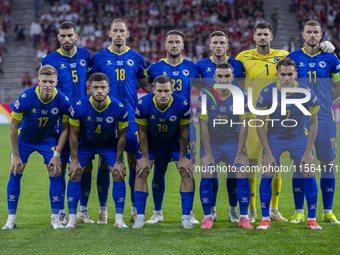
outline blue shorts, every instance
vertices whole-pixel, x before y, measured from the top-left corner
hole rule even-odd
[[[57,139],[35,143],[25,139],[20,133],[18,141],[18,146],[20,158],[24,164],[27,163],[30,154],[36,151],[41,155],[43,156],[44,160],[44,164],[48,165],[50,161],[53,156],[55,150],[58,143]],[[12,159],[12,155],[11,153],[11,157]]]
[[[316,138],[314,145],[315,145],[316,155],[318,160],[326,161],[330,161],[336,159],[337,153],[336,125],[335,121],[334,121],[330,119],[327,123],[323,122],[318,124],[318,130]]]
[[[210,143],[210,145],[213,156],[216,165],[219,162],[225,162],[227,166],[230,165],[232,166],[235,161],[235,160],[237,153],[239,142],[238,143],[238,138],[235,138],[221,144],[216,144]],[[237,164],[236,163],[236,167],[240,167],[243,165]],[[203,153],[201,156],[203,155],[204,157]]]
[[[278,166],[280,163],[280,157],[283,152],[288,151],[289,151],[291,155],[291,159],[295,160],[294,161],[294,164],[300,164],[302,158],[305,152],[306,147],[308,139],[308,135],[302,135],[298,137],[292,138],[279,139],[274,135],[272,135],[268,134],[268,143],[272,154]],[[263,158],[264,156],[264,151],[263,153]]]
[[[117,153],[116,148],[112,147],[107,147],[91,149],[89,148],[84,147],[80,146],[78,146],[78,156],[81,167],[83,167],[87,165],[89,160],[92,160],[96,154],[98,154],[104,158],[105,162],[105,164],[111,166],[109,167],[113,167],[116,161]]]
[[[175,161],[179,161],[180,149],[180,142],[179,140],[175,141],[172,141],[167,143],[160,140],[161,139],[155,140],[149,139],[148,142],[148,148],[149,160],[155,160],[161,151],[161,153],[171,154],[171,159]],[[136,156],[138,160],[142,158],[142,153],[140,148],[139,148]],[[187,151],[186,156],[189,160],[190,158],[190,149],[188,147]]]
[[[126,142],[125,151],[129,153],[133,153],[136,154],[138,149],[138,124],[136,123],[129,123],[129,124],[126,128]]]

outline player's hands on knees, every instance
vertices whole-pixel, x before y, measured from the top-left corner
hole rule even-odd
[[[148,173],[151,171],[149,160],[149,158],[145,157],[143,157],[139,160],[137,160],[136,171],[137,176],[140,177],[144,170],[145,171]]]
[[[274,156],[273,158],[272,154],[266,154],[263,159],[262,163],[262,167],[263,171],[262,171],[264,175],[271,176],[274,174],[274,167],[276,166],[276,162]]]
[[[180,157],[179,160],[178,165],[178,169],[180,172],[185,171],[186,171],[189,176],[192,177],[192,172],[193,168],[191,160],[187,159],[189,158],[184,157]]]
[[[15,177],[17,173],[18,172],[22,173],[21,172],[23,168],[23,164],[21,159],[19,158],[21,157],[12,157],[11,162],[9,173],[11,175],[13,173]]]
[[[55,157],[53,156],[50,161],[48,165],[48,167],[51,167],[53,165],[54,172],[53,170],[53,172],[55,176],[60,176],[62,172],[61,167],[61,159],[59,157]]]
[[[68,172],[69,177],[70,175],[70,179],[73,179],[77,171],[81,171],[81,169],[82,169],[80,164],[79,161],[74,160],[73,159],[69,165]]]
[[[301,160],[300,166],[301,166],[303,174],[306,177],[310,177],[314,176],[315,172],[315,161],[313,155],[311,153],[307,155],[305,154],[304,154]]]
[[[245,166],[249,166],[249,160],[243,153],[238,155],[237,155],[233,164],[233,166],[236,166],[238,164]]]
[[[212,155],[208,154],[205,154],[201,160],[200,162],[200,166],[202,167],[206,167],[212,165],[216,164],[215,163]]]
[[[124,162],[116,162],[114,165],[113,169],[112,170],[112,175],[114,171],[117,171],[122,180],[124,180],[124,178],[126,175],[126,168]]]

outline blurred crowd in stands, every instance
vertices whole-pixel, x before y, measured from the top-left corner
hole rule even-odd
[[[2,67],[3,63],[3,53],[5,49],[6,51],[6,43],[5,45],[6,39],[6,35],[8,27],[10,20],[11,11],[10,6],[10,1],[8,0],[1,0],[0,3],[0,75],[4,74],[3,73]]]

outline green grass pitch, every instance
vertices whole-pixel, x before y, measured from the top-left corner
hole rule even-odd
[[[228,253],[251,254],[263,253],[270,254],[303,254],[312,253],[316,254],[325,253],[340,254],[339,236],[340,232],[340,225],[322,223],[322,199],[320,190],[318,202],[317,221],[324,229],[320,231],[308,231],[306,222],[295,225],[287,223],[273,222],[272,228],[266,231],[240,229],[237,223],[227,223],[228,205],[225,179],[220,179],[220,185],[217,204],[218,221],[211,230],[201,230],[197,224],[194,230],[185,230],[180,227],[181,212],[179,188],[180,179],[174,164],[170,163],[166,176],[166,189],[163,206],[163,213],[165,222],[147,226],[143,229],[132,229],[129,220],[129,215],[131,206],[129,189],[127,184],[127,192],[124,219],[130,229],[118,229],[113,227],[115,210],[110,188],[108,203],[108,209],[111,217],[107,225],[87,224],[79,223],[76,230],[53,230],[49,223],[51,214],[48,193],[49,184],[48,175],[41,156],[35,152],[30,158],[21,182],[21,194],[18,207],[17,216],[18,228],[11,231],[0,230],[0,254],[111,254],[120,253],[179,254]],[[9,125],[0,125],[0,198],[0,228],[5,224],[7,216],[6,188],[9,177],[10,153]],[[280,211],[286,218],[290,218],[294,212],[293,194],[291,188],[291,179],[284,178],[280,198],[279,207]],[[99,205],[96,188],[96,165],[92,178],[92,190],[88,204],[89,215],[97,222]],[[199,187],[200,179],[196,177],[196,189],[193,209],[197,219],[202,219],[203,213],[199,197]],[[338,179],[333,210],[340,220],[340,204],[339,199],[340,183]],[[147,220],[153,213],[152,193],[148,199],[146,210]],[[257,196],[258,217],[261,218],[259,196]],[[285,159],[282,164],[290,164],[291,160]],[[340,159],[336,159],[335,166],[340,163]],[[254,226],[261,224],[259,219]],[[149,184],[152,178],[150,173]],[[260,184],[259,178],[256,185]]]

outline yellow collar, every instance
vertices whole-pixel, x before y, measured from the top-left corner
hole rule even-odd
[[[168,62],[166,57],[164,60],[163,58],[164,62],[166,62],[168,64],[172,66],[176,66],[182,63],[183,62],[183,58],[181,58],[181,61],[177,64],[174,65]]]
[[[89,99],[89,100],[93,108],[98,112],[102,112],[107,109],[110,103],[111,103],[111,99],[107,96],[107,103],[106,107],[102,110],[101,111],[97,110],[93,104],[92,97],[91,95]]]
[[[75,47],[75,53],[71,56],[67,55],[62,53],[61,49],[60,48],[56,51],[59,53],[63,56],[69,57],[72,58],[77,52],[77,47]]]
[[[306,54],[311,57],[313,57],[321,53],[322,53],[321,49],[319,52],[314,55],[309,55],[306,51],[304,46],[301,50]]]
[[[159,111],[163,113],[164,112],[170,107],[173,101],[173,96],[171,96],[170,100],[168,105],[163,111],[158,108],[156,100],[156,96],[154,96],[153,99],[153,101],[156,107]]]
[[[53,100],[57,94],[58,92],[56,88],[54,88],[54,94],[52,98],[52,99],[47,102],[44,102],[40,97],[40,86],[37,86],[35,90],[36,95],[37,93],[38,98],[42,103],[47,104]]]
[[[210,56],[211,61],[216,64],[219,64],[217,63],[213,60],[213,56]],[[228,62],[229,57],[227,55],[226,57],[226,61],[224,62]]]
[[[115,52],[112,50],[112,46],[109,46],[108,49],[113,53],[119,55],[121,55],[129,51],[130,48],[127,46],[126,45],[126,50],[124,52],[120,53]]]

